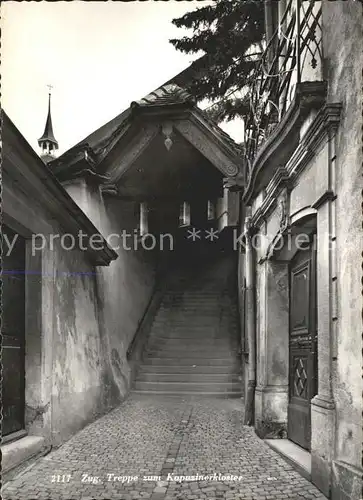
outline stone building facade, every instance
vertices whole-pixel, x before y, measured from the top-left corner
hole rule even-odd
[[[358,2],[290,2],[266,2],[268,46],[257,72],[251,102],[254,111],[246,122],[246,187],[243,193],[244,237],[240,258],[240,281],[244,294],[244,334],[246,397],[246,422],[253,423],[259,436],[276,439],[271,444],[285,455],[296,446],[296,456],[304,449],[308,473],[314,482],[329,498],[360,499],[361,495],[362,398],[359,372],[362,362],[360,271],[362,242],[361,237],[362,117],[361,111],[362,59],[351,55],[361,53],[362,33],[362,5]]]
[[[63,441],[91,420],[115,404],[118,393],[111,389],[117,384],[113,377],[111,355],[101,329],[103,325],[99,318],[99,294],[97,290],[98,273],[94,271],[108,265],[117,256],[95,227],[66,192],[36,153],[35,153],[3,111],[2,189],[2,244],[3,248],[2,261],[3,268],[2,289],[3,382],[2,391],[3,415],[2,427],[3,443],[18,438],[18,446],[7,455],[3,453],[3,471],[17,464],[19,460]],[[85,237],[81,249],[77,241],[79,231],[89,235],[95,234],[99,241],[98,249],[90,246],[89,238]],[[62,237],[68,250],[63,250]],[[72,246],[72,238],[77,243]]]

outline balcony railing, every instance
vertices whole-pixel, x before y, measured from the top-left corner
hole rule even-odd
[[[296,85],[305,81],[320,81],[322,77],[322,43],[321,20],[321,0],[289,0],[276,30],[272,35],[254,72],[249,94],[250,111],[245,120],[245,148],[247,163],[247,181],[248,181],[255,157],[259,149],[282,119],[294,98]]]

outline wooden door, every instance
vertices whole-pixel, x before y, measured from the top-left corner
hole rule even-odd
[[[305,250],[300,250],[296,255],[291,263],[290,272],[290,308],[289,349],[289,393],[288,416],[288,438],[309,451],[311,439],[311,421],[310,404],[311,400],[317,392],[317,346],[316,323],[316,265],[315,252],[311,245]]]
[[[24,429],[24,394],[25,388],[24,359],[25,319],[25,241],[20,235],[16,235],[11,229],[3,225],[2,230],[3,257],[2,266],[2,341],[3,345],[2,356],[2,376],[3,436]],[[17,241],[9,255],[7,241],[12,242],[15,236]]]

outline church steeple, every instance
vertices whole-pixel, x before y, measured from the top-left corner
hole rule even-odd
[[[49,84],[48,107],[48,113],[45,127],[44,132],[42,136],[38,141],[39,146],[41,149],[41,156],[44,161],[47,162],[54,159],[54,154],[58,147],[58,143],[54,136],[51,114],[51,87]]]

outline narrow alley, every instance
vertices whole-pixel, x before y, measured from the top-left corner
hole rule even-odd
[[[282,0],[126,1],[113,2],[3,2],[4,89],[1,116],[2,249],[1,270],[1,477],[3,500],[274,500],[291,499],[362,500],[362,387],[361,282],[357,269],[361,269],[362,89],[361,61],[362,31],[362,1]]]
[[[77,500],[105,499],[114,498],[120,500],[146,499],[157,500],[247,499],[251,500],[274,499],[325,499],[323,494],[256,436],[253,428],[241,425],[241,399],[205,399],[141,395],[133,393],[120,407],[86,427],[57,450],[50,453],[31,465],[6,485],[3,490],[3,500]],[[217,480],[202,479],[194,480],[196,475],[203,476],[217,474]]]

